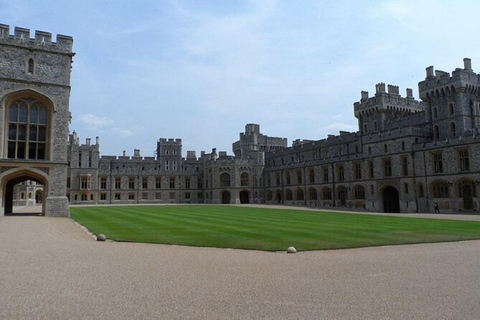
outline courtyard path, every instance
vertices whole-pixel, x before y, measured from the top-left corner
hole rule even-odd
[[[33,216],[0,217],[0,319],[437,319],[480,319],[480,241],[474,241],[308,252],[293,254],[132,243],[97,242],[70,219]]]

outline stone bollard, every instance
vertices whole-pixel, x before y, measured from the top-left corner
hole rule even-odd
[[[287,253],[296,253],[297,251],[295,247],[292,246],[287,249]]]
[[[106,236],[103,234],[99,234],[97,237],[97,241],[104,241],[106,240]]]

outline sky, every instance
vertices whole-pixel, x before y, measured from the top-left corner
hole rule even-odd
[[[353,103],[359,101],[362,90],[375,94],[375,84],[382,82],[399,86],[403,97],[407,88],[413,88],[414,97],[418,99],[418,82],[425,78],[425,68],[433,65],[435,69],[450,72],[456,68],[463,68],[463,57],[471,58],[474,72],[480,71],[480,42],[478,38],[480,7],[479,1],[408,0],[366,1],[348,0],[325,1],[309,0],[89,0],[75,1],[53,0],[0,0],[0,23],[20,27],[44,31],[73,36],[75,54],[71,77],[70,109],[72,116],[70,131],[76,131],[84,144],[86,138],[100,137],[100,151],[102,155],[133,155],[133,149],[141,149],[141,156],[153,156],[158,138],[182,138],[184,156],[188,150],[210,152],[212,148],[232,154],[232,143],[238,140],[247,123],[258,123],[264,135],[288,138],[289,145],[296,139],[320,140],[340,131],[358,131],[357,121],[353,114]]]

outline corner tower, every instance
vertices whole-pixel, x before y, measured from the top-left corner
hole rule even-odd
[[[30,38],[30,29],[14,27],[14,33],[10,35],[10,26],[0,24],[0,180],[1,214],[13,213],[13,186],[24,181],[32,180],[43,185],[42,213],[47,216],[69,216],[68,198],[66,197],[68,132],[69,118],[70,77],[73,54],[72,50],[73,40],[70,36],[57,35],[54,42],[51,33],[35,30],[34,38]]]
[[[425,117],[431,128],[431,135],[434,140],[441,140],[454,138],[462,136],[476,134],[480,125],[480,75],[473,72],[470,58],[464,58],[464,68],[456,68],[451,74],[440,70],[434,70],[433,66],[426,68],[426,77],[424,81],[419,82],[419,87],[420,97],[424,102],[426,107]]]

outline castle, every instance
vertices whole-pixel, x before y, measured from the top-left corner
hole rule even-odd
[[[401,96],[398,87],[379,83],[373,96],[362,90],[360,102],[354,103],[354,114],[358,121],[358,132],[341,132],[321,140],[295,140],[289,148],[286,139],[261,134],[259,124],[247,124],[238,141],[233,143],[233,155],[214,149],[209,153],[202,152],[198,158],[193,150],[182,156],[182,140],[160,138],[156,143],[156,156],[142,157],[139,150],[134,150],[133,156],[101,156],[99,138],[81,143],[76,133],[68,134],[70,77],[72,38],[59,35],[54,43],[49,33],[37,31],[34,39],[29,39],[29,29],[15,28],[14,35],[10,35],[8,26],[0,25],[0,98],[2,109],[0,139],[0,192],[4,214],[12,211],[14,186],[29,179],[43,185],[41,196],[44,215],[68,216],[68,203],[81,204],[210,203],[216,204],[257,203],[296,205],[324,208],[345,208],[384,212],[433,212],[436,204],[442,212],[478,212],[480,208],[476,185],[480,183],[480,145],[477,137],[480,126],[480,75],[473,72],[470,59],[465,58],[463,68],[457,68],[451,74],[428,67],[425,79],[419,83],[420,101],[414,99],[412,90],[407,88],[405,97]]]

